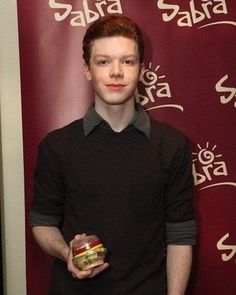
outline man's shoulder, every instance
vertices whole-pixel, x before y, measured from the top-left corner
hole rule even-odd
[[[71,144],[76,141],[82,136],[84,136],[83,125],[83,119],[78,119],[60,128],[54,130],[48,133],[42,141],[41,144],[42,145],[46,144],[52,147],[63,146],[70,144]]]
[[[151,130],[150,128],[151,134],[151,138],[155,139],[154,140],[158,138],[162,140],[161,141],[167,144],[171,144],[176,146],[184,144],[188,141],[188,137],[181,131],[165,122],[160,121],[152,119],[151,120]]]
[[[76,133],[81,132],[83,129],[83,118],[76,120],[60,128],[54,130],[48,133],[48,136],[52,137],[65,136]]]

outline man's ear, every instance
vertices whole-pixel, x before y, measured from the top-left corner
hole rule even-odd
[[[87,79],[87,80],[91,80],[91,73],[89,65],[88,66],[85,62],[84,64],[84,68],[85,76]]]
[[[143,77],[145,68],[144,63],[142,63],[140,67],[140,72],[139,81],[141,81],[142,77]]]

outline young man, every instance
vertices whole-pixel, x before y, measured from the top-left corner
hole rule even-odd
[[[196,228],[192,206],[192,196],[193,186],[190,154],[186,137],[166,124],[154,121],[135,103],[134,92],[143,70],[143,54],[144,48],[142,34],[136,24],[125,16],[109,16],[100,19],[89,27],[84,37],[83,44],[86,78],[91,81],[95,91],[95,100],[85,117],[49,134],[40,144],[38,159],[35,171],[34,199],[30,216],[30,220],[35,238],[41,247],[48,253],[56,258],[53,269],[50,294],[60,295],[165,295],[184,295],[191,267],[192,245],[195,241]],[[103,241],[109,253],[107,262],[91,270],[81,271],[74,266],[72,260],[71,241],[85,235],[96,234]]]

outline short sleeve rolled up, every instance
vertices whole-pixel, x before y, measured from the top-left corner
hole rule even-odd
[[[63,220],[64,210],[64,202],[65,194],[64,183],[62,173],[62,161],[56,150],[51,147],[47,136],[40,144],[38,149],[38,153],[36,165],[34,172],[33,200],[32,203],[31,213],[30,215],[32,220],[35,219],[42,225],[50,225],[49,221],[51,220],[53,225],[58,224]],[[38,215],[41,218],[37,218]]]
[[[194,187],[192,171],[192,165],[191,156],[188,139],[186,138],[179,145],[172,159],[169,171],[167,188],[166,189],[165,203],[166,209],[166,223],[177,223],[186,221],[194,219],[193,203],[193,193]]]

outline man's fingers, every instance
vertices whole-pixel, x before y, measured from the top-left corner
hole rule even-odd
[[[92,275],[93,271],[93,269],[88,269],[90,270],[82,271],[77,269],[72,272],[72,276],[79,279],[83,279],[88,278]]]
[[[105,270],[105,269],[110,266],[109,265],[108,263],[104,263],[103,265],[84,271],[77,269],[76,269],[72,272],[72,276],[75,278],[82,279],[88,278],[92,278],[97,275],[101,272]]]
[[[104,263],[104,264],[94,268],[90,276],[88,277],[91,278],[92,278],[98,274],[103,271],[110,266],[109,265],[108,263]]]
[[[70,241],[70,246],[72,247],[74,239],[75,240],[79,240],[85,237],[87,235],[84,233],[80,234],[78,234],[74,236],[73,240]]]

